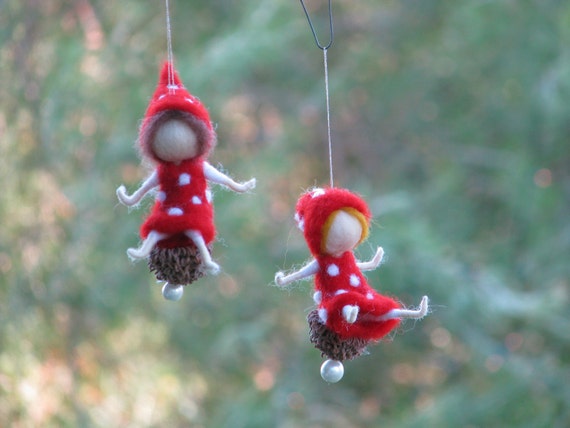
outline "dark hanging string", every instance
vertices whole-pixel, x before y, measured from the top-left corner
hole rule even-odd
[[[325,91],[326,103],[327,125],[328,147],[329,160],[330,186],[334,187],[332,151],[331,126],[330,115],[330,101],[329,92],[328,69],[328,64],[327,51],[332,46],[334,39],[333,20],[331,0],[328,0],[329,30],[329,41],[327,45],[322,45],[319,40],[314,26],[304,2],[304,0],[299,0],[302,6],[314,38],[317,47],[323,51],[323,55],[325,79]]]
[[[329,43],[325,46],[320,43],[313,24],[307,9],[305,5],[304,0],[299,0],[302,6],[310,27],[312,33],[314,37],[317,47],[323,51],[329,49],[332,45],[334,40],[333,19],[332,11],[331,0],[328,0],[329,30],[330,28],[329,39]]]

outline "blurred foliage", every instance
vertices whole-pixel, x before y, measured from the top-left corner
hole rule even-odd
[[[320,354],[308,342],[305,318],[311,304],[309,282],[283,292],[271,286],[275,271],[301,265],[309,254],[292,220],[295,201],[304,188],[328,183],[322,54],[315,47],[300,6],[294,0],[171,0],[173,40],[177,68],[186,86],[208,106],[219,133],[219,146],[210,159],[240,180],[257,176],[259,189],[247,196],[216,190],[216,213],[219,239],[213,252],[225,271],[188,287],[180,303],[166,302],[144,263],[130,264],[124,250],[137,244],[139,224],[148,204],[131,213],[116,202],[115,189],[121,182],[133,190],[148,172],[140,163],[134,144],[139,123],[155,85],[159,63],[167,56],[163,2],[83,0],[4,0],[0,2],[0,396],[0,421],[10,427],[147,427],[170,426],[215,427],[567,427],[570,423],[570,259],[570,3],[558,0],[453,1],[449,0],[333,0],[336,40],[329,53],[335,181],[366,196],[376,217],[371,238],[357,252],[366,259],[379,244],[387,251],[387,262],[368,277],[375,287],[413,306],[424,293],[431,297],[432,314],[420,323],[408,323],[391,339],[370,348],[370,355],[346,364],[347,373],[341,383],[327,386],[319,377]],[[307,0],[319,32],[326,34],[326,1]]]

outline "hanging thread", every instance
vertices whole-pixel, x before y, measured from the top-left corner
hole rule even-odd
[[[323,51],[323,56],[325,80],[326,115],[327,119],[327,130],[328,146],[329,164],[330,186],[334,187],[333,163],[332,150],[331,126],[330,113],[330,101],[329,90],[328,67],[328,59],[327,55],[328,49],[332,46],[334,39],[333,21],[331,0],[328,0],[329,32],[329,42],[325,45],[321,44],[319,40],[314,26],[304,2],[304,0],[299,0],[302,6],[316,44],[319,49]]]
[[[168,61],[170,65],[168,72],[168,87],[169,93],[174,92],[174,88],[175,84],[174,79],[174,67],[173,56],[172,41],[171,26],[170,15],[169,0],[165,0],[166,16],[167,38],[167,49]]]

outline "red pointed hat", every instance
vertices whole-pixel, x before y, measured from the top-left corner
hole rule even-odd
[[[371,213],[366,203],[362,198],[351,192],[345,189],[337,188],[315,188],[304,193],[297,202],[295,218],[299,227],[303,232],[307,244],[312,254],[316,256],[322,253],[323,238],[325,233],[325,225],[330,215],[339,210],[353,209],[362,215],[367,228],[371,218]],[[367,235],[367,230],[362,239],[363,240]]]
[[[153,157],[148,148],[148,138],[150,134],[157,117],[166,112],[171,111],[177,111],[185,113],[192,118],[193,125],[199,124],[205,127],[204,138],[205,151],[206,153],[212,148],[215,143],[215,135],[208,111],[198,98],[189,93],[184,86],[181,81],[176,70],[170,62],[166,61],[163,65],[160,73],[158,85],[148,106],[139,132],[141,148],[143,152]]]

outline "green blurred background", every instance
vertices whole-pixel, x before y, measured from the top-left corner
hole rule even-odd
[[[138,243],[138,227],[151,201],[131,212],[117,202],[114,189],[123,182],[132,192],[147,173],[134,146],[139,123],[156,83],[159,65],[166,57],[164,2],[132,0],[0,0],[0,425],[8,427],[489,427],[570,427],[570,142],[570,3],[559,0],[333,0],[336,40],[328,55],[336,184],[364,194],[375,216],[370,239],[356,251],[365,260],[379,244],[387,251],[386,263],[367,276],[374,287],[412,306],[429,294],[433,310],[425,320],[407,323],[390,339],[370,348],[370,355],[346,364],[345,378],[335,386],[324,383],[319,376],[320,354],[309,342],[305,317],[312,305],[310,282],[302,282],[285,292],[271,285],[275,271],[303,265],[309,253],[293,219],[295,201],[304,189],[328,183],[322,54],[315,46],[299,3],[294,0],[171,0],[173,43],[176,65],[187,88],[207,105],[219,133],[219,145],[210,159],[240,181],[255,176],[259,184],[254,194],[239,195],[216,188],[215,203],[219,239],[213,251],[224,272],[189,286],[181,302],[167,302],[144,263],[131,264],[124,251]],[[326,1],[306,0],[322,39],[327,38]]]

